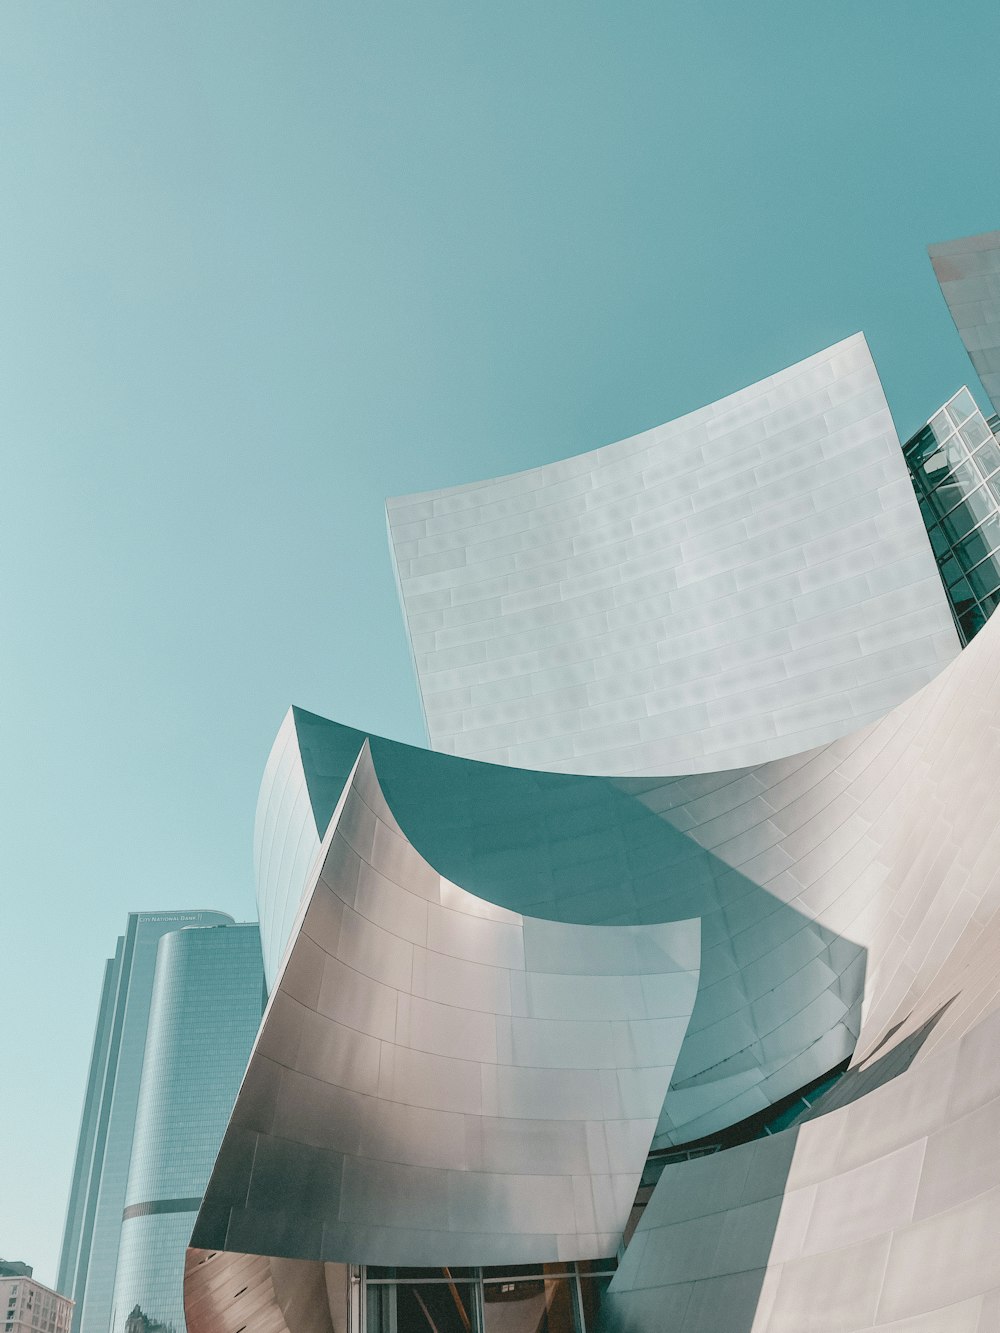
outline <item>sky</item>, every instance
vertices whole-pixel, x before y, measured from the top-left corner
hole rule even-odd
[[[864,329],[903,438],[965,381],[986,405],[925,256],[927,243],[1000,227],[1000,108],[995,81],[1000,21],[997,1],[723,0],[282,1],[8,0],[0,9],[0,905],[0,1011],[8,1065],[0,1098],[0,1256],[27,1260],[49,1284],[55,1274],[103,966],[131,910],[211,907],[253,919],[252,828],[258,783],[274,735],[290,703],[408,742],[425,740],[385,540],[383,498],[515,471],[606,444],[692,410]]]

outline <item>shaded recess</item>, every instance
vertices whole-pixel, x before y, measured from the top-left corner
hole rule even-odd
[[[387,801],[407,838],[438,872],[480,897],[516,912],[576,924],[650,924],[699,918],[703,935],[698,997],[657,1132],[657,1147],[684,1141],[760,1111],[851,1055],[858,1035],[865,976],[865,950],[781,900],[671,822],[684,816],[650,806],[644,783],[564,774],[550,774],[481,763],[370,737],[371,754]],[[317,835],[325,831],[363,734],[295,708],[293,723]],[[707,779],[692,779],[700,797],[712,801]]]
[[[525,916],[476,897],[434,871],[406,840],[382,797],[367,743],[363,745],[324,838],[321,859],[273,992],[194,1232],[193,1246],[333,1261],[412,1265],[567,1261],[615,1252],[619,1246],[697,991],[701,931],[697,919],[653,925],[578,926]]]

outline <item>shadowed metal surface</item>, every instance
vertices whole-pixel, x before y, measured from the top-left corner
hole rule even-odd
[[[856,1061],[863,1081],[871,1058],[890,1059],[909,1045],[917,1051],[907,1069],[842,1106],[853,1072],[828,1097],[827,1112],[793,1130],[702,1160],[666,1168],[614,1281],[606,1327],[652,1333],[666,1325],[682,1333],[715,1333],[723,1310],[729,1333],[798,1333],[805,1328],[841,1333],[870,1329],[911,1333],[990,1333],[1000,1326],[1000,1265],[994,1240],[1000,1225],[1000,926],[1000,828],[994,797],[1000,778],[1000,624],[994,618],[950,670],[912,706],[922,725],[899,760],[905,774],[892,795],[880,793],[895,839],[883,843],[888,880],[874,902],[888,940],[872,970],[872,988]]]
[[[813,752],[744,771],[666,779],[609,779],[527,774],[373,740],[372,751],[390,804],[407,837],[440,873],[513,910],[567,920],[660,920],[701,915],[703,955],[699,996],[661,1121],[658,1144],[699,1137],[755,1112],[820,1075],[850,1052],[858,1027],[855,1005],[865,1002],[864,1050],[907,1015],[964,935],[979,926],[985,896],[993,891],[987,873],[1000,855],[1000,831],[992,815],[993,785],[978,776],[998,761],[990,749],[1000,704],[993,662],[997,628],[992,621],[939,678],[874,725]],[[324,820],[324,767],[332,769],[345,740],[320,719],[297,714],[307,768],[301,792]]]
[[[1000,1261],[995,1240],[1000,1220],[1000,1086],[996,1053],[1000,1043],[1000,1015],[995,1011],[958,1041],[940,1051],[857,1101],[792,1130],[707,1158],[666,1169],[611,1286],[604,1328],[642,1333],[668,1328],[683,1333],[787,1333],[851,1333],[870,1329],[908,1333],[994,1333],[1000,1325]],[[996,939],[990,952],[996,974]]]
[[[524,771],[446,756],[372,737],[370,750],[388,802],[411,844],[446,878],[509,910],[572,924],[644,924],[702,918],[702,956],[698,998],[657,1133],[657,1145],[689,1140],[754,1114],[850,1056],[860,1027],[865,965],[864,950],[768,892],[753,876],[784,869],[790,858],[766,854],[773,824],[755,830],[746,820],[762,814],[797,831],[807,812],[786,772],[777,773],[774,807],[747,801],[760,787],[729,775],[688,779],[679,785],[689,804],[674,812],[660,808],[658,791],[609,779]],[[296,709],[286,718],[271,755],[258,813],[259,899],[269,973],[273,977],[306,881],[296,881],[317,854],[301,851],[325,831],[364,734]],[[274,779],[283,770],[294,775],[292,783]],[[742,846],[745,865],[731,863]]]
[[[315,878],[294,930],[195,1230],[194,1246],[303,1258],[408,1265],[555,1261],[615,1252],[622,1236],[697,991],[700,942],[698,920],[646,926],[581,926],[530,918],[475,897],[431,868],[403,836],[380,791],[367,743],[363,747],[326,832]]]
[[[507,477],[390,500],[387,509],[394,562],[432,749],[523,767],[596,774],[673,774],[728,769],[795,753],[865,725],[928,681],[957,651],[958,643],[876,370],[863,335],[859,334],[680,420],[601,449]]]
[[[269,1011],[280,1013],[286,976],[301,1008],[320,1013],[328,965],[296,959],[301,941],[316,942],[309,923],[342,824],[354,796],[444,890],[474,896],[481,919],[499,927],[534,918],[562,957],[570,931],[616,922],[648,932],[697,917],[702,926],[698,993],[659,1121],[656,1145],[692,1139],[739,1121],[824,1072],[857,1044],[851,1071],[794,1130],[664,1169],[612,1286],[602,1315],[607,1333],[801,1333],[805,1329],[835,1333],[992,1333],[1000,1324],[1000,1269],[994,1239],[1000,1220],[1000,873],[1000,823],[994,809],[1000,771],[1000,625],[992,621],[939,676],[876,721],[815,749],[721,772],[639,777],[534,772],[485,763],[399,746],[294,710],[282,726],[264,777],[257,826],[258,887],[272,975],[286,939],[291,941]],[[422,1119],[430,1077],[390,1132],[338,1104],[280,1134],[281,1093],[299,1058],[323,1062],[332,1048],[319,1031],[285,1018],[272,1035],[286,1068],[245,1084],[250,1112],[218,1164],[228,1192],[207,1203],[194,1241],[292,1254],[362,1258],[374,1263],[517,1262],[502,1248],[449,1249],[463,1220],[447,1190],[436,1195],[407,1153],[444,1151]],[[377,1209],[381,1195],[431,1201],[410,1219],[420,1259],[390,1259]],[[878,614],[887,667],[922,633],[927,608],[887,595]],[[475,1200],[502,1228],[560,1206],[558,1196],[484,1193]],[[366,1133],[389,1150],[393,1168],[353,1195],[344,1189],[347,1155],[361,1156]],[[327,1141],[334,1132],[351,1137],[339,1165],[258,1150],[265,1138]],[[513,478],[435,496],[424,524],[462,509],[436,501],[499,485],[495,520],[526,512]],[[439,977],[452,994],[419,997],[499,1016],[484,1000],[482,980]],[[515,1253],[530,1259],[584,1254],[574,1194],[575,1229],[567,1246],[547,1231]],[[379,863],[377,827],[360,858],[392,884],[410,883],[395,859]],[[455,1133],[446,1147],[467,1153],[454,1172],[477,1175],[484,1164]],[[446,559],[425,576],[452,596],[458,564]],[[395,1087],[396,1054],[384,1085],[380,1056],[375,1096]],[[437,1040],[468,1042],[472,1032],[441,1026]],[[380,967],[394,967],[392,950],[371,950]],[[443,1047],[427,1053],[450,1060],[467,1058]],[[391,1045],[400,1044],[397,1001]]]
[[[186,1254],[184,1284],[186,1333],[262,1333],[347,1333],[347,1273],[342,1265],[189,1248]]]
[[[995,410],[1000,413],[1000,230],[930,245],[928,250],[935,273],[959,334]]]

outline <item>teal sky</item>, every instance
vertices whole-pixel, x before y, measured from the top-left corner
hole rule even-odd
[[[575,0],[348,2],[9,0],[0,10],[0,530],[3,558],[0,1010],[8,1064],[0,1104],[0,1255],[33,1262],[40,1280],[53,1282],[102,968],[130,909],[213,907],[252,918],[251,834],[257,787],[270,742],[289,703],[411,742],[423,737],[385,540],[383,497],[525,468],[616,440],[702,405],[864,328],[904,437],[966,380],[984,400],[930,271],[926,243],[1000,227],[1000,8],[995,1]]]

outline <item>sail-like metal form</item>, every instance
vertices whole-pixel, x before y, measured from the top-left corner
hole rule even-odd
[[[836,769],[851,753],[820,753],[808,764],[774,764],[749,772],[641,781],[532,772],[439,754],[369,736],[372,761],[393,813],[410,843],[440,875],[503,909],[567,925],[658,925],[698,918],[702,929],[699,985],[694,1012],[660,1116],[657,1145],[682,1142],[719,1129],[771,1105],[850,1056],[859,1033],[865,978],[865,949],[842,935],[843,904],[830,905],[833,928],[809,904],[825,854],[812,840],[863,842],[870,823],[858,816],[846,831],[840,824],[854,807],[841,797],[845,781]],[[268,975],[275,977],[304,895],[312,889],[320,846],[365,735],[294,708],[282,725],[267,768],[258,815],[258,898]],[[844,860],[844,890],[859,871],[855,855]],[[897,718],[874,744],[886,746],[900,723]],[[831,891],[822,880],[812,895]]]
[[[255,1046],[192,1241],[198,1248],[248,1250],[286,1257],[402,1265],[571,1260],[616,1251],[623,1234],[696,995],[701,944],[698,920],[655,925],[580,926],[528,917],[475,896],[438,874],[407,841],[385,801],[365,742],[334,813]]]
[[[1000,230],[935,244],[929,247],[931,262],[959,334],[996,412],[1000,413]]]
[[[816,965],[788,969],[796,919],[833,937],[829,958],[847,950],[864,1016],[852,1068],[803,1125],[696,1160],[666,1166],[602,1305],[602,1329],[799,1333],[802,1328],[962,1330],[985,1333],[997,1323],[1000,1282],[991,1240],[1000,1222],[1000,1162],[995,1151],[1000,1101],[996,1054],[1000,1046],[1000,824],[993,800],[1000,778],[1000,623],[993,620],[939,678],[880,722],[818,750],[748,772],[628,782],[529,773],[414,751],[410,775],[388,742],[371,742],[372,770],[350,774],[341,808],[323,811],[335,786],[345,787],[334,757],[358,739],[346,730],[307,715],[291,719],[304,782],[324,826],[315,884],[329,877],[330,853],[361,783],[382,819],[352,838],[372,856],[384,826],[381,871],[390,884],[409,880],[399,853],[417,857],[429,888],[455,884],[442,867],[465,865],[473,902],[490,904],[500,883],[508,885],[508,905],[477,908],[476,925],[508,925],[520,899],[565,916],[583,912],[587,889],[568,885],[617,840],[646,869],[658,852],[653,824],[745,877],[754,864],[761,884],[717,910],[722,876],[684,881],[683,858],[658,867],[660,920],[672,891],[702,923],[699,989],[666,1102],[681,1094],[689,1047],[706,1071],[742,1021],[753,1024],[776,1005],[792,1006],[779,1040],[814,1050],[805,1035],[829,1001],[813,997]],[[363,1063],[321,1026],[287,1024],[281,980],[270,1010],[286,1027],[264,1029],[242,1096],[258,1117],[235,1121],[217,1172],[232,1184],[220,1210],[209,1193],[189,1261],[192,1293],[215,1263],[224,1314],[248,1254],[263,1254],[262,1283],[271,1283],[268,1255],[314,1258],[317,1292],[345,1271],[320,1259],[390,1255],[371,1216],[380,1191],[372,1175],[355,1195],[344,1189],[349,1157],[374,1136],[394,1157],[441,1150],[412,1094],[393,1131],[328,1101],[320,1114],[284,1090],[314,1078],[318,1059],[358,1072]],[[282,970],[305,1016],[350,988],[331,984],[309,915],[337,896],[308,894]],[[497,1253],[483,1230],[469,1250],[450,1250],[446,1189],[414,1229],[426,1242],[422,1263],[441,1266],[453,1252],[489,1264]],[[259,1150],[280,1124],[282,1140],[339,1134],[343,1164],[328,1175]],[[526,821],[529,804],[505,810],[500,774],[510,781],[535,778],[529,803],[554,837],[548,845]],[[607,787],[645,816],[608,823],[608,807],[584,794]],[[476,1226],[519,1216],[532,1226],[539,1215],[531,1206],[506,1213],[486,1191]],[[268,1053],[307,1068],[258,1081],[256,1061]],[[446,999],[489,1007],[470,973]],[[326,1295],[322,1307],[330,1327],[341,1328],[350,1301]],[[430,871],[424,846],[435,801],[442,829]],[[417,1197],[391,1172],[378,1178],[389,1199]],[[370,968],[401,967],[398,955],[379,947],[368,954]],[[571,823],[585,851],[574,868],[566,859]],[[263,1215],[254,1212],[253,1163],[260,1162]],[[749,1069],[769,1042],[749,1038],[743,1054]],[[341,906],[327,916],[329,937],[344,938]],[[588,882],[610,916],[609,879]],[[642,876],[620,879],[626,912]],[[311,961],[299,962],[295,941],[306,941]],[[472,1039],[459,1022],[449,1040]],[[392,909],[396,931],[408,917]]]
[[[582,457],[507,478],[389,503],[390,535],[432,746],[418,750],[292,708],[279,730],[262,783],[254,836],[258,897],[270,1003],[188,1253],[186,1313],[191,1333],[507,1333],[514,1327],[560,1333],[891,1333],[991,1333],[999,1326],[1000,1068],[1000,621],[989,621],[961,655],[941,580],[867,347],[860,335],[675,424]],[[973,421],[953,400],[945,442]]]
[[[866,341],[860,333],[786,370],[676,421],[602,449],[507,477],[388,501],[387,511],[394,561],[432,748],[526,768],[598,774],[670,774],[725,770],[793,754],[859,728],[926,683],[959,648],[888,408]]]

